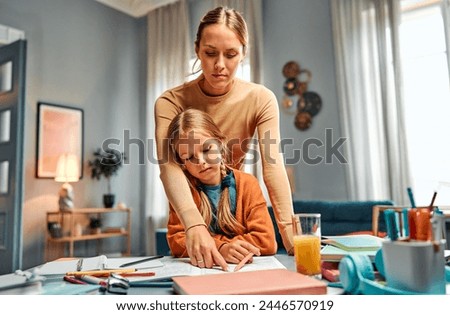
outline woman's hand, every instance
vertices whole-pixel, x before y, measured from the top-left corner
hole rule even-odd
[[[205,225],[199,225],[189,228],[186,232],[186,248],[192,265],[197,266],[203,268],[211,268],[215,265],[219,266],[225,271],[229,268],[225,260],[219,252],[216,247],[214,240],[211,236],[207,229]]]
[[[245,241],[241,240],[236,240],[222,246],[220,249],[220,253],[227,262],[237,264],[251,251],[254,255],[259,256],[260,252],[259,248]],[[248,262],[249,263],[253,262],[251,258]]]

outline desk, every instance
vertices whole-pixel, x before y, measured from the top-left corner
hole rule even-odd
[[[128,291],[128,295],[173,295],[174,293],[171,287],[167,288],[168,287],[130,287]],[[285,254],[278,254],[274,256],[288,269],[294,271],[296,270],[294,258],[293,256],[289,256]],[[343,289],[338,288],[328,287],[328,294],[333,295],[339,294],[343,294]],[[161,260],[164,262],[164,259],[171,259],[168,257],[166,257]]]
[[[155,286],[149,287],[133,287],[133,286],[128,289],[128,295],[173,295],[174,293],[172,287],[159,287]],[[296,271],[294,256],[289,256],[286,254],[278,254],[274,256],[279,262],[289,270]],[[339,294],[343,294],[343,289],[331,287],[328,287],[328,294],[332,295]],[[63,281],[61,277],[50,279],[45,280],[43,285],[50,284],[54,284]],[[163,262],[172,259],[170,256],[166,256],[160,260]],[[111,295],[111,293],[104,293],[98,292],[98,294],[102,294]]]

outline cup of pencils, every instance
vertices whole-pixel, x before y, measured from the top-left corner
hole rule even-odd
[[[396,289],[425,294],[446,294],[445,271],[445,264],[444,253],[446,241],[443,237],[443,224],[445,224],[444,217],[439,208],[433,206],[434,194],[432,203],[426,207],[416,207],[414,202],[411,209],[406,208],[401,212],[396,212],[392,209],[388,209],[384,211],[387,232],[389,241],[382,242],[382,253],[385,276],[388,285]],[[401,214],[401,218],[396,216]]]
[[[321,245],[321,215],[317,213],[300,213],[292,215],[293,227],[294,254],[297,272],[306,275],[321,279],[321,257],[320,253]]]

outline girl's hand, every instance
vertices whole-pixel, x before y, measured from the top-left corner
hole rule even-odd
[[[220,253],[227,262],[237,264],[250,252],[254,253],[254,255],[259,256],[260,252],[259,248],[245,241],[241,240],[236,240],[222,246],[220,249]],[[247,262],[251,264],[252,259]]]

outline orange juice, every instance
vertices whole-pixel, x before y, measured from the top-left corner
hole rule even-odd
[[[316,275],[321,274],[321,266],[320,243],[320,237],[313,235],[295,235],[293,239],[294,241],[294,252],[296,263],[297,272],[307,275]]]

